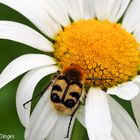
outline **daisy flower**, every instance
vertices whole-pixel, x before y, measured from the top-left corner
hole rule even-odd
[[[67,134],[69,122],[71,116],[62,114],[58,114],[56,110],[52,106],[52,101],[49,97],[53,86],[49,86],[30,115],[31,106],[31,102],[26,105],[26,110],[23,106],[23,104],[31,99],[35,88],[38,82],[47,75],[54,74],[54,76],[58,69],[62,71],[72,64],[78,65],[82,72],[84,78],[82,80],[86,93],[85,106],[79,107],[74,116],[70,129],[70,134],[75,120],[76,118],[84,125],[87,130],[88,134],[90,140],[140,140],[140,135],[139,130],[129,115],[110,95],[115,95],[125,100],[132,100],[132,107],[139,127],[140,125],[140,120],[139,101],[140,95],[138,95],[139,91],[140,75],[139,77],[140,60],[139,56],[140,30],[140,16],[139,12],[140,0],[72,0],[26,0],[22,1],[16,0],[0,0],[0,3],[4,4],[14,9],[30,20],[40,31],[40,33],[29,27],[20,23],[9,21],[0,21],[0,38],[19,42],[45,52],[44,54],[26,54],[12,61],[2,72],[0,76],[0,88],[1,88],[20,75],[27,72],[21,81],[17,90],[16,101],[17,111],[21,122],[25,128],[25,140],[41,140],[45,139],[50,140],[55,140],[56,138],[60,140],[64,139],[65,135]],[[64,106],[63,102],[58,104],[60,104]]]

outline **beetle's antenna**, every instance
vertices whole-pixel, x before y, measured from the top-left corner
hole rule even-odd
[[[52,83],[51,80],[50,83],[46,86],[48,87],[46,87],[41,91],[43,92],[41,92],[31,99],[23,104],[23,106],[26,110],[26,105],[30,102],[37,98],[38,97],[43,95],[48,88]]]
[[[96,81],[101,80],[113,80],[110,78],[96,78],[92,77],[94,78],[86,78],[86,80],[92,80]]]
[[[77,107],[72,114],[70,118],[70,119],[68,127],[67,134],[64,138],[69,138],[70,127],[72,122],[72,120],[75,114],[81,103],[79,102]]]
[[[59,78],[60,72],[59,70],[58,70],[55,75],[54,75],[52,79],[48,84],[42,91],[43,92],[41,92],[37,95],[25,103],[24,102],[23,106],[26,110],[26,106],[25,108],[26,104],[27,104],[32,101],[38,97],[43,95],[44,93],[49,87],[58,76]]]
[[[67,133],[66,137],[63,138],[69,138],[69,135],[71,123],[74,115],[71,115],[68,127]]]
[[[44,90],[31,99],[23,104],[23,106],[26,110],[27,109],[26,106],[27,104],[35,99],[40,96],[42,96],[45,90]],[[46,88],[45,87],[45,89],[46,89]]]

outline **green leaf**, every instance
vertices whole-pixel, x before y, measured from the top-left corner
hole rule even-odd
[[[72,130],[71,140],[89,140],[88,137],[86,129],[84,128],[78,120],[76,120],[74,124],[73,131]]]

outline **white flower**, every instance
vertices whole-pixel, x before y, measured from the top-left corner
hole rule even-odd
[[[140,41],[140,25],[139,27],[140,19],[139,8],[140,4],[140,0],[134,0],[130,2],[130,0],[62,0],[26,0],[22,1],[16,0],[0,0],[0,3],[4,4],[16,10],[30,20],[47,38],[42,35],[33,29],[23,24],[10,21],[0,21],[0,39],[7,39],[19,42],[30,46],[37,49],[52,54],[57,53],[54,55],[57,59],[45,54],[26,54],[12,61],[3,71],[0,76],[0,89],[18,76],[26,72],[27,73],[20,82],[17,92],[16,100],[17,110],[21,122],[26,129],[25,134],[25,139],[29,140],[56,139],[63,139],[67,132],[70,116],[62,116],[57,114],[50,106],[49,95],[51,91],[51,87],[43,94],[30,117],[31,103],[27,104],[26,109],[23,108],[23,104],[27,101],[31,99],[35,88],[38,82],[47,75],[55,73],[59,69],[57,60],[62,54],[65,48],[60,51],[56,46],[57,42],[61,44],[58,39],[64,32],[62,26],[66,30],[72,26],[69,16],[80,29],[82,23],[87,23],[88,19],[92,19],[97,18],[97,20],[91,20],[92,24],[104,23],[108,26],[110,24],[118,27],[124,33],[123,27],[126,29],[125,33],[129,36],[131,36],[129,41],[132,41],[132,44],[127,40],[122,43],[130,45],[139,45]],[[83,106],[75,115],[72,122],[71,129],[76,117],[85,126],[88,132],[89,139],[94,140],[139,140],[140,138],[140,134],[135,124],[126,112],[120,105],[111,98],[108,94],[116,95],[121,98],[127,100],[132,100],[132,105],[139,128],[140,126],[139,95],[136,96],[139,92],[140,77],[135,74],[139,69],[134,70],[140,65],[136,65],[133,72],[133,68],[125,68],[129,71],[122,71],[119,73],[111,71],[111,75],[106,78],[112,78],[112,83],[109,82],[108,86],[106,87],[107,82],[103,83],[103,88],[107,88],[107,92],[101,90],[101,83],[95,83],[96,87],[90,87],[85,103],[85,111]],[[123,51],[124,57],[120,58],[113,52],[113,48],[110,49],[109,56],[112,54],[120,60],[118,61],[124,60],[126,61],[118,64],[122,69],[127,63],[129,67],[133,62],[138,61],[131,58],[136,57],[138,50],[132,48],[132,50],[125,50],[133,61],[131,62],[127,61],[126,56]],[[111,48],[103,48],[105,49],[100,51],[97,53],[104,51],[102,55],[104,61],[109,60],[105,54],[109,54],[106,50]],[[82,52],[82,46],[80,43],[81,50],[77,56],[80,56],[80,52],[85,53],[90,56],[90,50],[87,54],[88,47]],[[86,63],[89,71],[94,67],[89,65],[91,59],[86,59]],[[115,70],[116,65],[112,67],[112,66],[115,61],[104,68]],[[123,28],[117,24],[113,24],[112,22],[117,23],[124,14],[124,17],[121,24]],[[71,59],[60,61],[63,65],[70,63],[69,61],[73,61],[71,56]],[[98,71],[102,71],[100,69],[93,72],[87,72],[89,75],[95,74],[99,75]],[[81,34],[78,36],[74,34],[81,42],[81,40],[85,34]],[[94,57],[99,59],[99,63],[101,64],[100,59],[100,54],[96,54]],[[54,45],[50,40],[46,39],[49,38],[56,41]],[[80,64],[78,60],[82,61],[82,57],[80,57],[75,61]],[[137,41],[136,43],[130,34],[133,34]],[[74,41],[76,40],[72,40],[73,42],[72,48],[69,47],[68,49],[73,49]],[[69,52],[75,53],[75,50],[71,50]],[[81,22],[79,22],[80,19],[85,19]],[[112,76],[117,75],[113,80]],[[120,77],[124,79],[120,82]],[[101,38],[97,38],[97,40],[102,40]],[[87,46],[90,42],[86,42]],[[132,73],[128,74],[132,69]],[[87,78],[92,78],[91,75]],[[104,21],[108,19],[108,22]],[[106,71],[102,72],[106,74]],[[64,47],[65,47],[65,40],[64,43]],[[82,29],[81,27],[80,33]],[[96,63],[95,64],[96,69]]]

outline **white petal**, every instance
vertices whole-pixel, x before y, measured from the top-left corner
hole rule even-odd
[[[140,138],[140,133],[134,122],[130,116],[121,106],[120,104],[115,101],[112,97],[108,96],[108,98],[110,110],[112,121],[112,134],[113,140],[139,140]],[[85,125],[84,108],[83,106],[80,110],[79,112],[78,110],[77,118],[84,127],[86,127]],[[137,108],[138,110],[138,105]]]
[[[137,25],[135,32],[134,30],[133,35],[138,42],[140,43],[140,26],[138,27]]]
[[[82,106],[78,111],[76,115],[76,117],[81,124],[85,127],[86,127],[85,120],[85,106]]]
[[[133,80],[135,83],[140,84],[140,76],[137,76],[133,78]]]
[[[29,27],[23,24],[21,24],[16,22],[6,21],[0,21],[0,39],[7,39],[19,42],[30,46],[39,50],[46,51],[46,52],[50,52],[54,50],[52,46],[52,43],[49,41],[43,36],[36,31]]]
[[[30,123],[26,130],[25,135],[25,139],[28,140],[42,140],[46,138],[51,131],[53,127],[54,127],[56,123],[59,119],[59,115],[56,114],[54,110],[53,111],[49,100],[50,99],[46,99],[46,97],[42,96],[42,98],[45,98],[43,102],[44,102],[44,103],[43,107],[39,105],[41,108],[36,107],[38,108],[37,110],[42,110],[38,112],[37,113],[36,108],[35,110],[31,116],[30,121]],[[49,93],[44,93],[47,94]],[[48,96],[47,98],[49,98]]]
[[[50,17],[52,16],[47,13],[49,12],[46,12],[44,8],[40,5],[41,4],[33,1],[35,0],[32,0],[28,1],[30,0],[25,0],[28,4],[32,10],[35,15],[36,13],[36,16],[40,18],[41,21],[39,22],[42,22],[44,26],[44,28],[43,28],[47,35],[49,32],[50,36],[48,36],[54,39],[57,33],[62,29],[59,23],[52,19],[54,18]]]
[[[133,111],[135,117],[138,125],[140,130],[140,92],[136,97],[131,100]]]
[[[26,106],[26,110],[23,106],[23,104],[31,99],[35,88],[38,82],[44,77],[48,75],[56,72],[58,68],[54,66],[47,66],[49,67],[40,68],[33,70],[32,70],[25,75],[19,84],[17,91],[16,98],[16,102],[17,112],[21,122],[22,122],[23,126],[27,127],[28,123],[29,125],[29,120],[31,107],[31,103],[28,103]],[[49,84],[49,81],[48,82]]]
[[[108,100],[110,108],[111,115],[113,124],[112,123],[113,131],[112,133],[114,140],[140,140],[140,133],[137,127],[134,122],[130,116],[121,106],[121,105],[118,104],[113,98],[109,97]]]
[[[136,85],[134,81],[131,81],[117,86],[115,87],[109,88],[107,91],[107,93],[112,95],[116,95],[121,98],[126,100],[130,100],[136,96],[138,94],[139,90],[137,83]]]
[[[69,25],[71,23],[67,13],[64,9],[63,11],[63,7],[62,9],[57,2],[59,0],[37,0],[36,3],[37,3],[45,10],[50,14],[50,16],[54,18],[54,20],[55,20],[62,25],[65,26]]]
[[[14,9],[19,12],[27,18],[36,26],[45,34],[51,38],[55,38],[54,37],[59,30],[61,29],[60,25],[53,20],[38,4],[34,2],[26,0],[22,1],[16,0],[13,1],[9,0],[0,0],[0,3],[2,3]]]
[[[107,19],[110,14],[111,11],[115,0],[94,0],[94,6],[95,12],[97,19],[102,20],[103,20]]]
[[[140,2],[139,0],[133,0],[130,5],[127,11],[126,12],[126,13],[122,22],[123,27],[127,30],[127,31],[132,32],[136,29],[136,26],[140,24],[140,16],[139,12]]]
[[[126,131],[122,132],[123,131],[120,131],[118,123],[116,126],[116,122],[115,124],[116,121],[113,117],[112,119],[112,134],[113,140],[127,140],[125,137],[125,135],[128,133]],[[86,128],[85,122],[85,118],[84,114],[85,116],[84,109],[86,108],[82,107],[82,111],[80,111],[80,114],[78,110],[77,118],[84,127]],[[128,127],[127,122],[126,125],[123,121],[124,125],[124,129],[126,127]],[[110,113],[113,113],[111,111],[113,110],[111,108]],[[112,106],[109,107],[112,108]],[[115,120],[115,122],[113,121]],[[124,133],[126,134],[123,134]]]
[[[51,85],[48,89],[43,95],[38,102],[33,111],[31,115],[29,124],[25,132],[25,138],[27,138],[27,137],[31,131],[34,127],[34,125],[40,116],[41,112],[42,114],[43,108],[46,108],[47,107],[49,103],[49,99],[50,93],[52,89],[52,87]],[[50,108],[50,105],[49,106]]]
[[[83,1],[81,0],[66,0],[65,3],[66,1],[66,6],[69,14],[71,18],[75,21],[76,21],[82,18],[83,16],[83,11],[84,13],[83,8]]]
[[[110,113],[107,99],[107,95],[100,89],[96,88],[90,88],[90,89],[87,96],[85,107],[85,116],[86,126],[88,133],[89,138],[92,140],[109,140],[113,139],[111,137],[112,126]]]
[[[95,17],[94,5],[94,1],[92,0],[83,0],[83,12],[84,10],[82,18],[83,17],[85,19],[90,19]]]
[[[127,8],[129,3],[130,3],[130,0],[115,0],[113,7],[108,18],[110,19],[108,20],[111,20],[113,22],[117,22],[122,16],[125,12],[126,8]]]
[[[66,140],[70,139],[71,133],[75,119],[75,117],[73,118],[70,128],[69,138],[65,138],[67,134],[69,124],[70,120],[70,117],[72,116],[60,116],[60,117],[53,129],[46,139],[47,140],[56,140],[56,138],[59,140]]]
[[[66,7],[67,3],[66,0],[60,0],[62,1],[58,0],[55,0],[56,2],[61,8],[64,12],[64,13],[68,15],[67,6]]]
[[[38,54],[26,54],[28,55],[24,55],[17,58],[7,65],[7,66],[2,72],[0,75],[0,88],[1,88],[14,79],[20,75],[32,69],[37,68],[42,66],[46,66],[51,65],[56,63],[54,59],[46,55]]]

